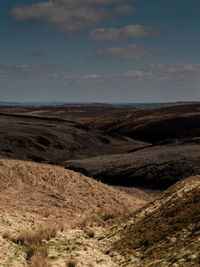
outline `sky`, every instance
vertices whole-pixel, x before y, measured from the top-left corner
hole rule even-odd
[[[193,101],[200,101],[200,0],[0,0],[0,101],[18,101],[22,102],[31,101],[94,102],[110,102],[115,103]]]

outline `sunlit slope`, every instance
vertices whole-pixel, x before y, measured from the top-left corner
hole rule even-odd
[[[58,219],[66,221],[70,220],[71,221],[79,214],[99,208],[109,207],[115,209],[121,209],[125,211],[135,210],[146,204],[146,201],[140,199],[136,196],[132,196],[80,174],[60,167],[42,164],[15,160],[0,160],[0,210],[4,211],[13,212],[30,213],[40,217],[47,217],[50,219]]]
[[[140,211],[135,213],[126,224],[126,225],[120,232],[120,237],[118,241],[114,243],[114,249],[134,262],[135,260],[135,266],[200,266],[200,176],[194,176],[178,183],[173,186],[166,191],[158,198]],[[176,263],[178,265],[171,265]]]

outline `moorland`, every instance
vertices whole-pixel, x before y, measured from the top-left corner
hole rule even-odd
[[[88,105],[32,106],[0,106],[0,260],[0,266],[144,266],[200,266],[200,163],[200,103],[180,104],[151,108],[117,105],[104,105],[98,104]]]

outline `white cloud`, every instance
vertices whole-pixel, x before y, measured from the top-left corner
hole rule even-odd
[[[158,27],[147,27],[139,25],[128,25],[122,28],[111,28],[107,29],[99,28],[91,31],[89,37],[92,40],[98,42],[117,41],[123,41],[136,39],[141,38],[156,36],[157,36],[161,33],[158,31]]]
[[[71,79],[75,82],[81,83],[82,82],[94,82],[98,83],[103,81],[107,83],[114,82],[118,83],[127,81],[140,82],[152,85],[152,83],[171,84],[183,84],[187,83],[200,82],[200,64],[171,63],[173,64],[150,64],[147,69],[138,69],[130,70],[126,72],[101,75],[96,73],[88,74],[77,75],[71,76],[72,75],[66,76],[65,75],[65,79]]]
[[[195,80],[199,80],[200,72],[200,65],[198,64],[186,64],[179,62],[178,63],[168,64],[167,65],[163,64],[152,64],[151,63],[150,68],[153,74],[154,79],[156,80],[172,82],[177,81],[182,82]]]
[[[109,15],[106,9],[102,8],[96,8],[89,5],[91,1],[81,1],[83,2],[77,0],[69,1],[55,0],[57,1],[49,1],[45,2],[35,3],[31,5],[15,6],[11,11],[11,15],[18,21],[44,22],[44,23],[56,25],[57,30],[62,33],[67,33],[76,31],[81,30],[87,28],[95,27],[98,23],[107,18]],[[92,2],[100,3],[97,0]]]
[[[98,49],[97,51],[97,55],[109,58],[116,58],[127,59],[131,59],[146,58],[151,57],[156,55],[155,52],[148,50],[141,46],[139,46],[135,44],[131,44],[126,46],[112,47],[104,49]]]
[[[102,83],[106,81],[105,78],[106,77],[98,74],[83,74],[85,75],[81,75],[77,77],[76,76],[75,82],[79,84],[91,84]]]
[[[93,79],[91,80],[96,79],[102,78],[101,77],[101,76],[97,74],[85,74],[87,75],[82,75],[81,74],[80,79]]]
[[[94,27],[109,17],[109,13],[105,7],[105,6],[110,4],[115,5],[128,2],[137,2],[133,0],[126,1],[124,0],[51,0],[47,1],[39,2],[28,5],[17,5],[11,10],[11,14],[15,20],[20,21],[41,22],[56,25],[57,30],[62,33],[68,33],[90,28]]]
[[[9,97],[16,95],[20,98],[26,96],[28,100],[30,92],[33,98],[47,98],[57,100],[57,95],[62,102],[63,97],[77,101],[79,96],[83,96],[84,101],[88,101],[92,94],[92,102],[99,97],[99,99],[110,101],[132,101],[147,101],[190,100],[199,99],[200,95],[199,91],[200,81],[200,64],[172,63],[170,64],[151,64],[146,68],[141,68],[131,69],[127,71],[119,72],[105,72],[105,74],[96,72],[91,72],[79,74],[73,73],[69,73],[62,66],[34,65],[27,65],[25,64],[16,66],[6,65],[0,65],[0,83],[3,88],[9,88],[5,92]],[[37,88],[37,95],[35,91]],[[58,93],[60,89],[60,96]]]
[[[122,76],[125,78],[137,79],[141,79],[152,76],[152,72],[151,71],[137,70],[130,70],[132,71],[125,72]]]

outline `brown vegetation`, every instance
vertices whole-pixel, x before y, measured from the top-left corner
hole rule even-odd
[[[82,124],[72,121],[67,121],[60,119],[47,118],[45,117],[41,118],[29,116],[9,115],[4,115],[0,114],[1,135],[0,136],[0,158],[16,159],[60,165],[65,161],[69,159],[77,159],[113,153],[122,153],[131,149],[136,149],[147,145],[143,142],[132,140],[131,138],[107,134],[99,130],[93,129]]]
[[[132,187],[132,186],[155,189],[166,189],[173,184],[180,180],[196,174],[200,174],[199,156],[200,158],[200,145],[190,144],[183,145],[163,145],[151,147],[130,153],[100,156],[79,160],[73,160],[65,162],[65,167],[74,170],[82,169],[86,174],[107,184],[127,186]]]
[[[46,223],[47,224],[40,225],[40,227],[36,230],[35,231],[25,230],[20,231],[18,234],[13,235],[12,233],[6,232],[3,234],[3,238],[9,239],[9,240],[13,242],[24,246],[25,248],[26,253],[27,257],[26,256],[27,261],[30,261],[31,266],[36,267],[48,267],[53,266],[47,261],[48,256],[48,252],[47,248],[43,246],[42,241],[44,240],[48,241],[50,238],[54,238],[59,230],[63,230],[63,226],[58,224]]]
[[[166,191],[156,200],[140,211],[135,214],[137,220],[133,223],[130,223],[125,229],[121,231],[121,238],[114,244],[114,248],[122,254],[127,256],[135,253],[139,250],[144,265],[152,261],[161,261],[165,260],[171,262],[179,262],[185,252],[187,255],[184,261],[188,261],[189,265],[180,265],[183,266],[199,266],[200,262],[198,257],[200,256],[199,252],[200,246],[199,238],[200,234],[200,183],[200,176],[196,176],[185,180],[175,185]],[[193,254],[196,256],[192,259]],[[164,264],[160,266],[165,266]]]
[[[25,263],[25,257],[29,265],[36,267],[48,267],[56,262],[56,266],[94,266],[99,265],[111,267],[118,266],[182,266],[186,267],[200,266],[200,209],[200,176],[194,176],[177,183],[160,195],[153,201],[151,190],[147,191],[134,188],[124,188],[129,185],[158,189],[166,189],[172,184],[191,175],[200,173],[199,161],[200,153],[199,139],[200,104],[165,108],[147,111],[134,111],[116,115],[108,116],[102,120],[98,119],[91,122],[83,115],[84,124],[63,120],[64,116],[68,116],[63,107],[63,119],[58,119],[60,110],[56,110],[55,118],[49,118],[55,110],[38,109],[38,111],[25,108],[25,113],[5,115],[0,114],[0,122],[2,126],[0,141],[1,157],[16,158],[55,164],[60,164],[90,175],[100,181],[94,180],[74,171],[67,170],[61,167],[24,161],[5,159],[0,159],[0,241],[2,249],[1,258],[8,258],[4,261],[0,261],[3,266],[15,266],[16,261]],[[117,185],[122,181],[124,187],[111,187],[99,181]],[[28,230],[22,230],[20,223]],[[130,139],[135,137],[143,142]],[[11,255],[6,254],[11,248]],[[39,228],[35,226],[42,222]],[[152,191],[154,196],[159,194]],[[39,118],[33,116],[44,116]]]
[[[66,261],[66,267],[75,267],[77,264],[77,262],[72,258]]]
[[[137,196],[129,195],[125,193],[87,177],[79,173],[67,170],[61,167],[14,160],[0,160],[0,210],[14,211],[31,213],[33,215],[37,218],[50,221],[62,221],[72,223],[76,219],[78,214],[82,214],[87,210],[92,211],[97,208],[104,209],[111,207],[113,210],[120,209],[124,212],[129,212],[137,209],[146,204],[147,200],[138,199]]]
[[[88,227],[99,226],[104,226],[108,224],[112,224],[118,222],[118,223],[127,217],[129,213],[128,210],[118,208],[108,207],[104,207],[102,208],[97,208],[93,210],[87,211],[77,219],[77,224],[76,222],[75,227],[79,227],[81,229],[88,231]]]
[[[134,139],[152,143],[174,139],[183,140],[186,138],[190,138],[199,137],[200,107],[200,103],[194,104],[166,107],[158,109],[148,110],[139,110],[128,112],[124,114],[111,115],[110,117],[94,120],[89,123],[90,126],[103,130],[110,133],[114,133],[128,136],[134,138]]]
[[[49,106],[42,106],[38,107],[30,106],[21,106],[15,107],[17,106],[11,107],[1,106],[0,109],[0,113],[8,114],[32,116],[44,117],[53,118],[59,118],[76,121],[81,122],[87,121],[88,119],[97,118],[101,118],[107,116],[109,115],[107,114],[121,114],[130,111],[130,108],[126,108],[125,106],[109,105],[101,105],[95,104],[97,105],[71,105]]]

